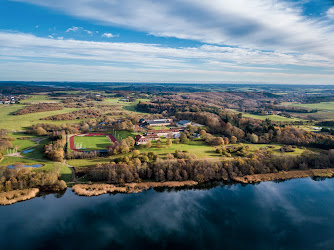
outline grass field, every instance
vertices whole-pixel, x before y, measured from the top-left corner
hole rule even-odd
[[[46,95],[32,95],[31,97],[21,101],[20,103],[23,104],[34,104],[43,103],[41,102],[46,103],[56,103],[61,101],[59,100],[58,100],[48,99],[50,98]]]
[[[31,151],[27,153],[22,153],[22,156],[30,158],[44,160],[49,160],[44,156],[43,151],[44,144],[45,145],[47,144],[51,141],[48,139],[46,139],[42,141],[36,146],[31,149],[33,151]]]
[[[82,150],[92,151],[95,150],[102,150],[107,148],[111,144],[110,139],[106,136],[76,136],[74,139],[75,146],[77,149],[81,149],[78,146],[78,144],[82,144]]]
[[[12,113],[17,111],[25,107],[24,105],[2,105],[0,108],[0,129],[6,129],[9,131],[21,131],[30,126],[34,124],[41,123],[61,124],[72,123],[77,123],[81,120],[65,121],[45,121],[39,119],[53,115],[62,114],[75,111],[81,109],[73,108],[66,108],[62,110],[51,111],[34,113],[23,115],[12,115]]]

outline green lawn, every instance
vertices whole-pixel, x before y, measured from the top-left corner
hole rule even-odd
[[[89,151],[94,150],[102,150],[107,148],[111,144],[110,139],[106,136],[77,136],[74,138],[75,146],[78,150],[79,149],[79,145],[77,144],[82,144],[82,149],[85,150]]]
[[[138,133],[131,132],[123,130],[121,131],[112,131],[108,133],[113,134],[115,138],[119,141],[122,141],[120,140],[125,139],[130,136],[134,138]]]
[[[38,137],[37,136],[27,135],[23,133],[9,133],[8,136],[16,139],[15,141],[11,141],[11,142],[13,145],[12,149],[16,147],[17,147],[18,152],[30,147],[34,146],[36,143],[35,141],[31,140],[32,139]],[[5,150],[1,152],[3,153],[1,154],[8,154],[9,151]],[[32,138],[30,139],[18,139],[22,137]]]
[[[170,127],[162,126],[152,126],[152,129],[155,130],[165,130],[168,129],[166,130],[170,129]]]
[[[0,105],[0,129],[6,129],[9,131],[21,131],[25,128],[38,123],[62,124],[71,123],[78,123],[80,120],[66,121],[47,121],[39,120],[42,118],[49,116],[71,112],[81,109],[73,108],[66,108],[62,110],[51,111],[34,113],[23,115],[12,115],[12,113],[17,111],[25,107],[25,105]]]

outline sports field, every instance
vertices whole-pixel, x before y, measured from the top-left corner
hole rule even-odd
[[[82,151],[88,151],[105,150],[109,145],[110,147],[111,143],[110,138],[106,135],[95,135],[93,136],[75,136],[74,139],[74,145],[75,149]]]

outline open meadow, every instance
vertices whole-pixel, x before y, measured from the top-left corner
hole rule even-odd
[[[70,112],[76,111],[81,109],[77,108],[65,108],[61,110],[42,112],[33,113],[22,115],[13,115],[13,113],[25,107],[25,105],[20,105],[14,104],[16,105],[4,105],[0,106],[0,129],[7,129],[9,132],[22,131],[26,128],[32,125],[39,123],[61,124],[72,123],[78,123],[80,120],[58,121],[51,121],[39,120],[42,118],[47,117],[52,115],[63,114]]]

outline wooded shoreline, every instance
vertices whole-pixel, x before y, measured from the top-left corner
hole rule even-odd
[[[72,187],[73,192],[80,196],[97,196],[109,193],[139,193],[146,190],[159,187],[164,188],[190,187],[198,185],[198,182],[189,180],[190,181],[178,181],[156,182],[124,183],[126,184],[119,186],[104,183],[86,184],[77,184]],[[327,169],[318,169],[302,170],[282,171],[277,173],[273,173],[249,175],[241,177],[235,177],[232,181],[244,184],[248,184],[255,183],[278,180],[283,180],[312,177],[318,177],[329,178],[334,177],[334,168]],[[35,198],[40,190],[37,188],[30,188],[32,189],[16,190],[0,193],[0,205],[10,205],[19,202]]]

